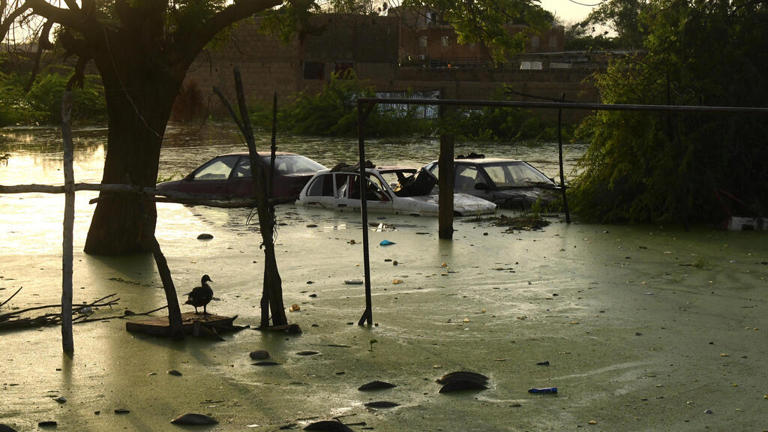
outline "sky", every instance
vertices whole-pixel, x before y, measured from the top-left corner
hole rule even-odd
[[[600,0],[540,0],[540,5],[546,10],[551,12],[562,22],[568,24],[577,22],[583,20],[589,14],[592,9],[600,3]]]

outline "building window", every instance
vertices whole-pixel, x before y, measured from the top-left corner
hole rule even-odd
[[[428,41],[427,36],[420,36],[418,39],[418,44],[420,48],[427,48],[427,45]]]
[[[553,50],[558,48],[558,37],[554,35],[551,35],[548,40],[548,45],[550,49],[554,49]]]
[[[426,23],[429,24],[436,24],[437,20],[437,13],[435,12],[427,12],[426,15]]]
[[[532,35],[530,39],[530,47],[533,49],[538,49],[540,45],[540,40],[539,36],[536,35]]]
[[[449,36],[443,36],[442,35],[441,40],[442,47],[448,47],[449,45]]]
[[[324,63],[320,62],[313,62],[309,61],[305,62],[304,61],[303,79],[325,79],[324,68]]]

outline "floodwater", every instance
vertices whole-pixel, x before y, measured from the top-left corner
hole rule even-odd
[[[220,424],[194,430],[245,431],[300,430],[311,422],[338,417],[354,430],[394,431],[761,430],[768,430],[768,377],[765,373],[768,354],[768,239],[765,232],[727,232],[701,228],[685,231],[673,227],[570,224],[555,216],[542,231],[514,231],[472,220],[456,220],[454,241],[437,240],[437,219],[370,215],[371,260],[374,328],[354,326],[364,309],[363,288],[343,281],[363,278],[360,216],[286,205],[278,207],[277,257],[286,303],[301,306],[287,317],[303,329],[302,336],[266,334],[250,329],[227,335],[222,343],[201,338],[172,341],[127,333],[123,319],[75,325],[75,357],[62,356],[58,327],[0,333],[0,422],[21,430],[37,430],[39,421],[56,420],[59,431],[178,430],[169,420],[188,411],[213,416]],[[236,324],[258,326],[263,259],[257,227],[247,224],[248,210],[159,204],[157,234],[181,295],[196,285],[204,272],[211,276],[216,298],[208,311],[237,317]],[[24,287],[0,312],[60,302],[63,196],[41,194],[0,194],[0,303]],[[87,203],[96,193],[79,191],[76,204],[74,288],[76,304],[117,292],[120,304],[96,311],[96,317],[148,311],[164,304],[162,285],[150,255],[113,258],[87,256],[81,252],[94,206]],[[11,153],[8,165],[0,165],[0,184],[62,183],[60,138],[55,130],[0,130],[0,154]],[[216,154],[244,149],[233,129],[219,125],[202,128],[170,128],[161,157],[160,177],[181,176]],[[435,140],[375,140],[368,143],[368,158],[379,164],[419,165],[438,158]],[[280,138],[279,150],[299,152],[328,165],[356,159],[357,140]],[[528,160],[551,176],[557,175],[557,146],[474,144],[457,146],[456,155],[470,151]],[[76,130],[75,178],[79,182],[99,182],[104,155],[104,130]],[[472,370],[490,377],[487,391],[440,395],[436,378],[454,370]],[[267,349],[279,366],[255,366],[247,353]],[[398,385],[392,389],[363,394],[356,387],[376,379]],[[571,173],[584,146],[566,146],[566,174]],[[527,393],[531,387],[558,387],[557,396]],[[365,408],[370,401],[391,401],[400,405],[389,409]],[[212,233],[212,241],[196,240],[199,233]],[[270,137],[261,135],[260,148],[267,148]],[[296,354],[307,350],[319,352],[308,357]],[[396,244],[379,247],[384,238]]]

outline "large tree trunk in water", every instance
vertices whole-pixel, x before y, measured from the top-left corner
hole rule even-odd
[[[109,115],[109,128],[106,158],[102,183],[139,185],[143,187],[152,187],[156,184],[161,142],[180,81],[160,72],[123,69],[119,75],[102,71]],[[154,202],[142,199],[141,195],[107,193],[102,192],[92,220],[85,246],[85,253],[92,254],[113,255],[151,251],[156,221],[156,210]]]

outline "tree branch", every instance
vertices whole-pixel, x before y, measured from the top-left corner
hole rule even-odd
[[[80,11],[80,9],[74,10],[56,7],[48,3],[44,0],[27,0],[27,4],[33,9],[34,13],[39,15],[49,20],[74,29],[81,32],[84,32],[88,30],[87,19]]]
[[[199,29],[190,29],[180,28],[176,33],[180,35],[188,35],[188,37],[175,40],[175,45],[182,52],[186,53],[187,58],[185,59],[191,62],[194,58],[215,35],[228,26],[257,12],[263,11],[281,4],[283,0],[239,0],[228,6],[216,14],[206,22],[201,25]]]
[[[25,12],[32,7],[26,1],[16,9],[10,12],[4,21],[0,23],[0,42],[2,42],[13,24],[14,21]],[[4,11],[7,6],[7,2],[4,0],[0,3],[1,4],[0,11]]]

